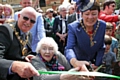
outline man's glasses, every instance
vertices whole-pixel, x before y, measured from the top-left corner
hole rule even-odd
[[[26,21],[28,21],[30,19],[30,21],[33,25],[35,22],[35,20],[33,20],[25,16],[22,15],[23,19]]]

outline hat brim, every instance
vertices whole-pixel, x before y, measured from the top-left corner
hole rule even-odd
[[[94,5],[95,1],[96,0],[89,0],[89,2],[85,4],[88,4],[86,5],[80,5],[81,7],[80,6],[78,10],[81,10],[79,11],[84,12],[88,10]]]

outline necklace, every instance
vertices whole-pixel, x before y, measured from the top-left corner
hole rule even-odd
[[[16,31],[16,29],[13,24],[9,24],[15,33],[16,36],[22,46],[22,55],[25,55],[27,52],[25,46],[27,44],[28,40],[28,34],[26,37],[27,39],[26,40],[22,40],[20,36],[19,37],[19,32]]]
[[[90,33],[88,32],[83,24],[83,22],[84,21],[80,20],[80,23],[85,32],[89,35],[90,39],[90,43],[91,47],[94,45],[95,41],[93,41],[93,39],[99,27],[99,21],[97,22],[97,26],[95,30],[94,29],[92,33]]]

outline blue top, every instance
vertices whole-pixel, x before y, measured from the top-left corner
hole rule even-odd
[[[32,34],[32,51],[35,52],[36,52],[37,43],[44,37],[46,37],[44,26],[44,22],[43,19],[42,14],[38,13],[37,16],[36,22],[30,31]]]
[[[105,36],[106,23],[103,21],[99,20],[99,27],[94,37],[93,36],[94,46],[91,47],[90,43],[90,39],[88,35],[81,26],[79,21],[76,21],[68,25],[68,34],[67,45],[65,49],[65,55],[69,62],[70,62],[71,58],[77,58],[75,59],[80,60],[93,61],[95,58],[95,65],[98,66],[101,64],[102,64],[102,58],[104,54],[105,47],[104,46],[104,34]],[[96,24],[94,26],[94,30],[96,29],[97,21]]]
[[[111,50],[113,53],[115,48],[118,49],[118,40],[116,38],[112,37],[112,42],[110,50]]]
[[[116,54],[111,51],[107,52],[109,53],[104,54],[102,62],[103,61],[105,63],[106,71],[106,73],[111,74],[112,74],[112,64],[117,61],[116,56]]]

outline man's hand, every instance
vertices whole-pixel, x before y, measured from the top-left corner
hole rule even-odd
[[[16,73],[22,78],[29,78],[33,76],[39,76],[39,74],[37,70],[30,64],[32,63],[26,62],[14,61],[12,64],[12,69],[11,67],[12,72]]]
[[[36,56],[33,55],[29,55],[25,57],[25,60],[29,62],[32,61],[30,60]]]

